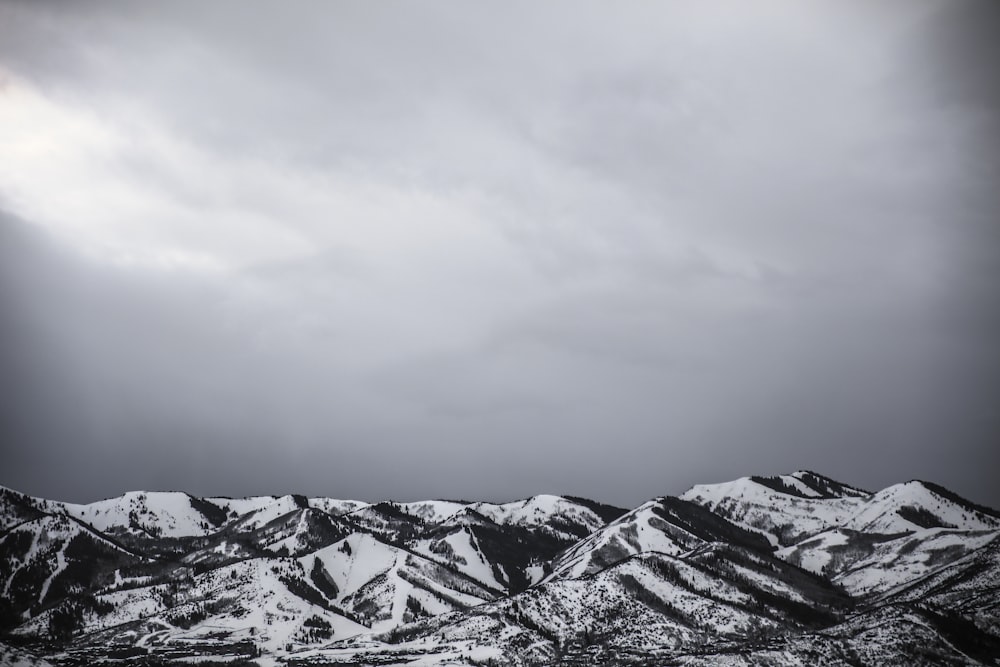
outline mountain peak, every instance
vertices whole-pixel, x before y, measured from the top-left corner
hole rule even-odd
[[[727,498],[742,497],[758,494],[768,495],[774,493],[806,499],[859,498],[870,496],[870,492],[838,482],[830,478],[808,470],[800,470],[792,473],[769,476],[755,475],[740,478],[727,482],[695,485],[679,497],[686,498],[696,497],[718,501]]]

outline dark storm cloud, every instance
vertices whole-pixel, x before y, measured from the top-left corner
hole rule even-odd
[[[1000,506],[989,463],[1000,427],[995,406],[1000,380],[995,186],[996,84],[981,64],[996,46],[981,26],[994,14],[979,3],[765,4],[754,7],[560,5],[483,7],[341,4],[276,9],[238,4],[143,6],[9,4],[0,9],[0,197],[3,396],[4,484],[52,497],[89,499],[143,486],[235,495],[288,491],[364,498],[450,496],[507,498],[542,492],[574,493],[628,505],[702,481],[809,468],[871,488],[919,476]]]

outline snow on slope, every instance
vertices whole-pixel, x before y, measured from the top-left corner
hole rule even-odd
[[[978,626],[985,629],[996,637],[1000,637],[1000,534],[984,546],[925,576],[900,586],[886,594],[882,601],[891,604],[906,602],[927,602],[942,609],[960,609],[965,616],[973,618]]]
[[[228,527],[248,531],[256,530],[283,516],[301,509],[300,501],[291,495],[272,498],[270,503],[265,504],[240,515],[236,520],[230,523]]]
[[[439,523],[467,507],[469,503],[450,501],[435,500],[431,501],[422,501],[403,503],[398,505],[402,511],[408,514],[419,518],[427,523]]]
[[[309,619],[317,617],[329,624],[333,638],[343,638],[369,631],[366,627],[326,608],[304,599],[290,590],[289,582],[304,582],[306,574],[299,562],[291,559],[269,560],[257,559],[223,567],[196,578],[195,589],[202,592],[208,600],[229,601],[233,604],[214,614],[188,631],[175,633],[178,640],[207,635],[220,630],[230,632],[229,639],[251,638],[274,650],[282,648],[291,641],[302,640],[308,631],[306,626]],[[190,605],[196,611],[206,607],[193,601]],[[172,612],[183,613],[189,610],[182,606]]]
[[[349,525],[341,518],[313,508],[297,509],[280,516],[252,532],[257,546],[279,555],[297,556],[312,552],[344,537],[351,531]],[[223,534],[235,537],[231,528],[227,528]]]
[[[780,557],[813,572],[826,574],[851,595],[859,597],[884,593],[940,569],[995,540],[1000,536],[999,531],[961,531],[937,528],[919,530],[896,537],[877,538],[867,534],[840,529],[826,532],[777,552]]]
[[[366,506],[370,504],[365,502],[354,500],[346,500],[321,497],[312,497],[307,500],[310,507],[335,515],[342,515]]]
[[[693,536],[673,535],[671,529],[655,511],[659,504],[658,499],[646,503],[580,541],[565,552],[553,565],[553,571],[545,580],[576,578],[598,571],[618,561],[645,551],[655,551],[671,555],[678,555],[701,543],[694,541]]]
[[[588,533],[598,529],[606,523],[593,510],[567,498],[545,494],[498,505],[491,503],[473,503],[470,507],[501,525],[516,524],[520,526],[541,526],[552,523],[553,516],[563,518],[567,521],[585,527]]]
[[[461,664],[472,646],[504,663],[511,651],[536,650],[543,665],[561,640],[583,630],[633,650],[766,634],[786,632],[842,617],[842,609],[865,612],[838,589],[792,565],[827,575],[866,604],[931,599],[956,607],[982,625],[1000,608],[996,560],[1000,517],[931,484],[912,482],[871,494],[808,472],[693,487],[682,499],[657,498],[606,524],[609,507],[571,498],[544,495],[504,504],[433,501],[372,504],[295,496],[202,500],[181,494],[138,493],[82,506],[48,503],[49,512],[71,507],[82,519],[106,528],[126,551],[63,515],[34,518],[0,538],[0,591],[5,599],[23,588],[31,597],[15,608],[26,613],[17,634],[45,636],[53,604],[68,604],[70,590],[83,590],[97,602],[86,608],[78,641],[156,647],[222,645],[230,641],[262,646],[273,661],[289,655],[349,657],[352,647],[366,646],[374,664],[401,650],[399,663],[434,664],[435,656]],[[1,496],[15,521],[44,510]],[[81,559],[103,550],[119,553],[89,569]],[[145,550],[164,561],[141,562],[127,550]],[[103,546],[69,547],[77,533]],[[36,582],[26,588],[13,579]]]
[[[697,486],[681,496],[702,504],[736,523],[764,532],[783,546],[776,554],[810,571],[826,575],[857,597],[878,595],[942,567],[991,541],[1000,529],[1000,518],[987,509],[970,504],[945,489],[917,481],[894,485],[872,495],[849,487],[846,495],[826,485],[820,498],[811,494],[817,485],[811,473],[797,473],[776,478],[742,478],[729,483]]]
[[[939,494],[920,481],[911,481],[906,483],[893,485],[874,494],[859,511],[842,524],[844,528],[871,533],[888,534],[907,532],[923,528],[939,527],[966,530],[1000,530],[1000,519],[967,505],[960,504]]]
[[[359,615],[375,630],[382,631],[394,628],[401,623],[427,615],[435,615],[480,604],[497,596],[497,591],[491,591],[479,584],[419,555],[382,542],[367,534],[356,533],[298,560],[314,579],[324,578],[330,586],[320,585],[337,603]]]
[[[52,663],[35,655],[21,647],[16,647],[10,646],[0,643],[0,665],[7,667],[53,667]]]
[[[45,516],[19,525],[0,537],[0,550],[5,556],[5,566],[0,572],[0,593],[4,599],[11,595],[15,580],[19,582],[18,588],[30,587],[33,601],[42,601],[55,574],[65,568],[65,549],[70,540],[82,531],[76,524],[63,517]]]
[[[102,532],[113,532],[117,530],[154,536],[171,537],[200,536],[213,532],[215,528],[207,518],[192,505],[190,495],[179,492],[128,492],[122,496],[85,504],[61,503],[62,508],[65,513],[89,524]]]
[[[241,498],[209,497],[204,499],[222,508],[228,513],[230,520],[252,514],[255,518],[249,521],[245,524],[252,527],[263,525],[274,519],[295,509],[307,507],[333,515],[341,515],[365,507],[369,504],[361,501],[336,499],[324,497],[303,498],[290,495],[282,496],[254,496]]]
[[[930,529],[916,533],[910,537],[897,539],[891,542],[876,544],[869,555],[852,563],[850,567],[834,576],[832,580],[854,596],[858,597],[883,592],[915,580],[949,564],[958,558],[976,550],[995,540],[999,535],[995,532],[960,532],[941,529]]]
[[[375,578],[389,573],[403,555],[400,549],[380,542],[370,535],[355,533],[336,543],[300,559],[304,565],[318,559],[326,573],[336,586],[341,598],[352,595]]]
[[[488,645],[527,647],[552,641],[553,637],[571,638],[587,632],[616,647],[673,646],[699,641],[699,636],[739,636],[746,633],[777,630],[783,624],[757,601],[752,590],[741,583],[721,577],[703,566],[662,554],[648,552],[627,558],[604,570],[583,578],[548,581],[512,597],[486,604],[470,611],[459,619],[443,621],[433,635],[437,641],[451,642],[477,638]],[[555,664],[551,658],[540,664]]]
[[[59,515],[45,515],[31,521],[22,523],[0,536],[0,556],[4,566],[0,570],[0,598],[26,606],[49,601],[50,593],[57,593],[56,598],[72,587],[85,588],[92,584],[92,579],[100,575],[105,565],[133,564],[145,560],[90,531],[73,519]]]
[[[590,534],[607,523],[591,508],[570,498],[543,494],[507,503],[499,503],[476,502],[460,507],[452,515],[441,519],[442,523],[456,524],[474,522],[482,522],[482,517],[502,526],[513,526],[544,531],[560,539],[567,540],[577,540]]]
[[[444,527],[475,526],[499,526],[496,522],[475,510],[474,508],[467,506],[448,516],[437,523],[437,526]]]
[[[801,494],[797,492],[812,473],[800,472],[778,478],[792,491],[776,489],[764,483],[760,478],[745,477],[729,482],[694,486],[678,497],[704,506],[723,517],[737,524],[764,534],[776,545],[792,545],[801,538],[842,525],[863,508],[869,494],[846,486],[832,487],[826,497],[815,495],[815,491]]]
[[[847,545],[852,537],[846,532],[840,529],[834,529],[806,539],[794,545],[776,550],[776,555],[809,571],[818,574],[823,574],[835,567],[833,553],[835,549]]]
[[[252,559],[228,565],[193,577],[188,586],[176,588],[166,583],[107,591],[97,596],[98,603],[111,609],[102,613],[89,613],[84,616],[84,630],[90,633],[103,632],[119,641],[127,641],[149,646],[173,643],[204,645],[250,641],[272,651],[281,651],[290,643],[310,643],[311,630],[318,625],[326,625],[332,638],[347,638],[370,630],[329,608],[304,599],[289,587],[303,588],[307,576],[300,563],[291,559]],[[44,612],[19,629],[19,634],[44,634],[50,612]]]
[[[275,553],[279,553],[297,555],[307,548],[311,527],[309,520],[309,510],[303,510],[298,512],[298,516],[294,523],[294,527],[291,533],[287,534],[272,542],[263,545],[267,550]]]
[[[759,665],[774,667],[811,667],[815,665],[850,667],[857,665],[930,666],[966,667],[995,664],[995,658],[1000,652],[996,639],[985,636],[956,638],[953,632],[944,631],[943,618],[927,610],[890,606],[853,616],[844,622],[820,631],[778,638],[765,642],[752,642],[736,648],[723,646],[718,650],[697,650],[688,652],[668,663],[690,667],[747,667]],[[985,638],[983,645],[976,645]]]
[[[799,472],[775,478],[759,478],[745,477],[726,483],[694,486],[679,497],[701,504],[733,522],[766,533],[777,544],[789,546],[806,537],[837,528],[876,534],[901,534],[925,528],[939,527],[966,530],[1000,530],[1000,518],[968,503],[963,502],[944,490],[916,481],[891,486],[872,495],[846,486],[850,493],[814,498],[812,490],[799,490],[805,487],[800,478],[809,479],[812,473]]]
[[[432,643],[478,642],[482,645],[499,647],[507,651],[519,646],[518,652],[540,655],[535,664],[555,664],[551,637],[576,637],[587,630],[600,633],[613,643],[627,639],[628,643],[653,645],[678,644],[695,639],[700,633],[679,618],[661,613],[654,607],[667,604],[674,592],[667,587],[658,588],[662,582],[640,560],[624,563],[590,578],[546,583],[514,596],[475,608],[457,619],[442,619],[432,636]],[[641,602],[630,590],[633,580],[657,589]],[[751,615],[738,613],[739,619],[729,618],[732,627],[737,627]],[[623,580],[629,582],[629,588],[622,585]]]
[[[226,510],[230,518],[235,518],[249,513],[258,511],[280,500],[278,496],[253,496],[249,497],[238,498],[220,497],[207,497],[206,500]]]
[[[505,590],[509,581],[501,566],[496,566],[500,573],[499,579],[490,561],[483,552],[475,535],[467,526],[462,526],[441,536],[418,539],[413,542],[412,547],[414,551],[432,560],[443,563],[482,583],[486,587],[499,591]]]
[[[644,648],[667,649],[730,637],[760,636],[792,627],[810,627],[839,620],[849,601],[837,589],[771,556],[751,549],[719,542],[704,542],[702,546],[679,557],[648,551],[619,560],[611,566],[577,578],[553,578],[516,595],[476,607],[463,614],[431,621],[421,635],[427,644],[440,646],[472,639],[504,649],[504,664],[565,664],[556,657],[568,638],[587,636],[586,640],[641,655]],[[599,658],[583,656],[566,664],[603,664]]]
[[[36,518],[40,513],[52,511],[56,504],[52,501],[32,497],[0,485],[0,532],[20,523]]]
[[[367,528],[386,531],[393,518],[408,517],[414,522],[429,525],[481,522],[485,519],[499,525],[544,529],[567,539],[578,539],[607,523],[597,513],[585,505],[565,497],[550,495],[538,495],[526,499],[500,504],[485,502],[470,503],[438,500],[401,503],[397,502],[383,502],[363,506],[347,514]]]
[[[769,552],[769,546],[766,540],[732,525],[696,504],[670,497],[661,497],[648,502],[627,513],[578,542],[563,553],[553,564],[552,574],[546,580],[581,577],[599,571],[620,560],[644,552],[656,552],[676,556],[715,541],[729,541]]]

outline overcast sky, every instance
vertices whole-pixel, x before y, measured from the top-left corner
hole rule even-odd
[[[976,501],[1000,507],[1000,338],[998,200],[998,2],[535,3],[0,3],[0,483],[37,495],[84,502],[139,488],[233,495],[294,492],[361,499],[443,497],[510,499],[543,492],[577,494],[627,506],[701,483],[808,468],[871,489],[919,477],[943,484]]]

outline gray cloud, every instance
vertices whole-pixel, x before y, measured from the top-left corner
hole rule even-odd
[[[1000,505],[988,465],[997,437],[998,340],[995,154],[984,147],[996,126],[996,85],[983,72],[982,4],[922,2],[871,6],[768,4],[751,12],[698,5],[509,7],[324,5],[275,8],[220,4],[122,7],[11,2],[0,9],[0,55],[7,133],[0,144],[2,323],[4,484],[56,498],[88,499],[142,486],[234,494],[292,491],[364,498],[448,496],[507,498],[542,492],[576,493],[628,505],[702,481],[809,467],[872,488],[914,477],[933,479],[981,501]]]

